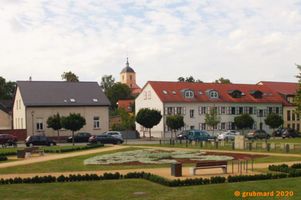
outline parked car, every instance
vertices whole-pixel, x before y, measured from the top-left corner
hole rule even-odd
[[[270,137],[270,136],[266,131],[262,130],[254,130],[256,131],[249,132],[246,136],[246,138],[251,139],[269,139]]]
[[[281,128],[279,128],[275,130],[272,134],[272,136],[277,137],[282,137],[283,132],[287,129]]]
[[[14,136],[9,134],[0,134],[0,145],[4,146],[2,147],[9,146],[17,146],[17,137]]]
[[[300,137],[299,133],[295,130],[291,128],[286,128],[288,129],[284,129],[281,136],[283,138],[288,138],[290,137],[294,138],[296,137]]]
[[[25,141],[25,143],[27,147],[31,146],[40,145],[44,145],[49,146],[56,145],[56,142],[49,138],[45,136],[37,135],[33,135],[35,136],[28,136]]]
[[[80,142],[78,143],[83,142],[88,142],[90,137],[93,136],[89,133],[85,132],[80,132],[74,135],[74,142]],[[72,136],[67,138],[67,142],[72,142]]]
[[[239,132],[235,130],[229,130],[227,131],[222,133],[217,136],[217,139],[220,140],[234,140],[235,138],[235,136],[240,135],[240,132]]]
[[[186,131],[183,131],[175,137],[178,139],[179,140],[184,140],[188,139],[189,130],[184,130]]]
[[[190,130],[188,134],[187,139],[191,141],[202,141],[215,140],[216,138],[216,137],[211,135],[207,132],[202,130]]]
[[[97,143],[108,144],[122,144],[124,142],[123,139],[122,139],[115,137],[111,136],[113,135],[104,134],[100,134],[102,135],[92,136],[89,138],[89,143],[93,144]]]
[[[113,137],[119,138],[119,139],[123,140],[123,136],[122,136],[121,132],[117,131],[108,131],[103,134],[110,135]]]

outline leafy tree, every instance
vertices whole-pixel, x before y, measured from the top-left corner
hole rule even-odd
[[[254,123],[254,119],[248,114],[243,114],[234,118],[234,122],[237,128],[243,130],[247,128],[252,129]]]
[[[298,82],[298,89],[296,94],[294,98],[294,104],[296,107],[295,111],[297,114],[301,114],[301,65],[297,65],[296,63],[296,65],[300,72],[299,71],[299,75],[295,76],[299,79]]]
[[[284,122],[282,118],[282,117],[277,114],[273,113],[272,113],[268,115],[265,120],[265,124],[266,124],[271,128],[274,130],[276,128],[280,127],[283,123]]]
[[[16,83],[14,82],[8,81],[7,83],[6,79],[0,76],[0,99],[5,99],[9,100],[13,99],[14,93],[16,89]]]
[[[179,115],[169,115],[171,116],[167,116],[166,120],[166,124],[169,128],[173,130],[176,135],[176,131],[183,127],[184,127],[184,121],[183,116]],[[173,137],[173,135],[170,136]]]
[[[112,130],[118,131],[131,130],[135,130],[135,116],[132,114],[128,113],[125,109],[121,108],[119,108],[114,112],[115,114],[115,116],[120,116],[121,120],[121,123],[117,123],[112,125]]]
[[[212,128],[214,134],[214,128],[220,121],[220,119],[218,115],[217,114],[217,109],[215,108],[211,109],[210,109],[209,113],[206,113],[205,118],[205,123],[211,127],[212,127]]]
[[[53,130],[57,131],[57,135],[59,136],[59,131],[62,127],[61,121],[61,117],[60,117],[59,113],[58,113],[54,115],[49,117],[47,120],[47,126],[48,128],[52,128]]]
[[[222,77],[217,80],[215,80],[215,83],[224,84],[231,84],[231,81],[229,79],[225,79]]]
[[[111,88],[112,88],[115,83],[115,80],[112,75],[104,75],[101,79],[101,84],[100,84],[103,89],[104,92],[107,96],[107,91]]]
[[[156,125],[160,123],[162,116],[160,112],[160,111],[154,109],[144,108],[139,110],[136,116],[136,122],[143,126],[144,127],[149,129],[149,137],[151,140],[151,128],[152,128]],[[142,136],[145,137],[145,135]]]
[[[193,82],[201,83],[203,82],[199,79],[194,79],[194,77],[192,76],[191,76],[184,78],[185,77],[180,77],[178,78],[178,82],[190,82],[195,83]]]
[[[84,117],[83,118],[80,114],[72,113],[70,115],[66,117],[62,117],[61,119],[62,127],[68,130],[71,130],[72,132],[72,141],[74,147],[74,132],[80,130],[85,124],[86,126],[86,121]]]
[[[127,99],[131,98],[131,90],[126,84],[118,83],[117,83],[112,86],[112,87],[107,90],[107,96],[111,103],[111,107],[112,109],[116,109],[117,107],[116,103],[117,105],[118,100],[123,99]]]
[[[63,80],[64,80],[68,82],[79,82],[79,77],[75,74],[73,72],[69,71],[70,72],[65,72],[61,75],[62,79]]]

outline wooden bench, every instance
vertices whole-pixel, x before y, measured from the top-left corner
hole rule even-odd
[[[223,172],[226,173],[227,173],[227,161],[208,161],[204,162],[200,162],[196,163],[196,166],[191,168],[190,169],[190,173],[191,175],[195,175],[196,174],[196,170],[201,169],[219,168],[222,168]]]

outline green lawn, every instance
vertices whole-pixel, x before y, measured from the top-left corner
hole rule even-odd
[[[255,197],[243,198],[246,199],[262,199],[266,200],[275,199],[301,199],[300,187],[301,183],[301,178],[292,178],[290,179],[272,180],[251,182],[235,183],[229,183],[213,185],[207,185],[195,186],[172,188],[164,186],[144,180],[139,180],[135,179],[129,180],[120,180],[84,182],[62,183],[36,184],[4,185],[0,186],[0,194],[1,200],[8,200],[29,199],[36,200],[45,199],[50,200],[54,199],[65,200],[95,200],[102,199],[115,200],[132,199],[155,200],[181,200],[185,199],[190,200],[198,200],[202,199],[207,200],[228,200],[243,199],[240,197],[236,197],[232,194],[236,191],[242,192],[250,192],[254,191],[258,192],[285,191],[290,191],[294,192],[294,196],[291,198],[260,197],[254,198]]]
[[[168,164],[156,164],[134,165],[84,165],[83,162],[86,159],[94,156],[124,151],[136,150],[137,148],[130,147],[125,149],[105,152],[74,157],[56,160],[49,161],[38,163],[27,165],[12,167],[0,169],[0,174],[21,173],[32,173],[55,172],[78,171],[85,171],[106,170],[132,169],[150,168],[167,167],[171,166]],[[300,161],[301,163],[301,158],[292,157],[286,156],[270,156],[268,157],[264,157],[255,159],[255,163],[281,162],[290,161]],[[189,166],[193,164],[186,164],[183,166]]]

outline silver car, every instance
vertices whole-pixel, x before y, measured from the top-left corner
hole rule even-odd
[[[123,140],[123,136],[122,136],[121,132],[117,131],[108,131],[103,134],[110,135],[113,137]]]
[[[220,140],[234,140],[235,138],[235,136],[240,135],[240,132],[238,132],[234,130],[229,130],[227,131],[222,133],[218,135],[217,139]]]

